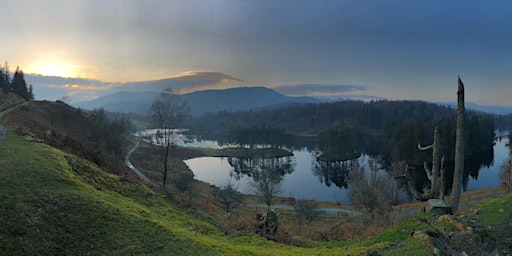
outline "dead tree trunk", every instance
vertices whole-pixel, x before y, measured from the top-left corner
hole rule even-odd
[[[459,75],[458,79],[457,118],[456,136],[455,155],[455,162],[454,175],[452,187],[451,202],[452,210],[454,213],[457,211],[459,204],[464,168],[465,139],[465,114],[464,91],[464,86]]]
[[[445,157],[444,154],[441,160],[440,172],[439,187],[439,198],[440,200],[444,200],[445,192],[445,174],[444,163]]]
[[[407,165],[404,171],[404,176],[406,180],[410,191],[417,200],[422,201],[426,201],[432,198],[432,190],[428,192],[424,193],[419,192],[416,188],[415,186],[414,179],[411,175],[409,166]],[[402,176],[397,177],[398,178]]]
[[[440,155],[440,139],[439,130],[436,125],[434,132],[434,140],[433,144],[429,145],[430,146],[422,147],[418,142],[418,150],[425,150],[432,149],[432,170],[429,169],[426,161],[424,164],[424,168],[428,178],[431,183],[431,198],[437,198],[439,194],[439,177]]]

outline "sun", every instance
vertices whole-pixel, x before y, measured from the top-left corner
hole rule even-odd
[[[73,67],[73,65],[53,65],[49,64],[51,65],[44,65],[37,69],[39,70],[36,72],[44,76],[50,76],[69,77],[77,77],[78,75],[76,72],[76,67]]]

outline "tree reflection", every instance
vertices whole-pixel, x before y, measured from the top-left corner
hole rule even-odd
[[[333,184],[340,188],[348,188],[348,179],[351,171],[358,168],[358,163],[357,159],[352,159],[345,161],[324,161],[318,160],[313,162],[313,171],[314,175],[318,177],[319,181],[329,187]]]
[[[227,162],[233,167],[233,171],[229,174],[233,177],[238,180],[245,175],[252,178],[252,181],[250,185],[252,192],[263,197],[267,206],[270,207],[272,204],[273,198],[281,193],[281,183],[284,179],[284,175],[292,173],[294,171],[295,163],[291,157],[271,158],[238,158],[230,157]]]
[[[267,171],[274,173],[282,180],[284,175],[289,174],[293,172],[295,167],[295,163],[291,157],[271,158],[247,158],[229,157],[228,160],[229,165],[233,167],[233,169],[229,176],[231,176],[238,180],[245,175],[254,179],[259,173]]]

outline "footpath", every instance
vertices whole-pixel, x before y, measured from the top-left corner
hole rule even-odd
[[[27,104],[27,102],[24,103],[19,105],[14,106],[10,108],[0,112],[0,118],[2,118],[7,114],[11,112],[20,106],[23,105]],[[6,131],[4,126],[0,124],[0,140],[1,142],[4,138],[6,134]]]

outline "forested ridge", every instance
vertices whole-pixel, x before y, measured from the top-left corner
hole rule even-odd
[[[383,100],[370,102],[354,101],[343,101],[313,104],[297,104],[274,108],[260,109],[245,111],[230,112],[224,111],[213,113],[208,113],[199,117],[191,118],[188,125],[194,133],[215,136],[224,136],[231,130],[237,127],[268,126],[282,128],[290,133],[298,135],[317,135],[321,132],[331,128],[337,128],[341,125],[366,131],[380,131],[388,129],[405,120],[422,121],[435,120],[452,115],[456,112],[451,108],[421,101],[392,101]]]
[[[439,126],[441,138],[441,150],[447,159],[452,159],[454,155],[455,139],[455,110],[449,107],[421,101],[395,101],[381,100],[368,102],[356,101],[344,101],[315,104],[300,104],[268,109],[261,109],[248,111],[208,113],[199,117],[192,117],[186,125],[192,134],[198,134],[221,140],[227,140],[231,142],[233,137],[242,137],[241,131],[247,133],[259,130],[255,127],[265,127],[269,132],[273,128],[281,134],[293,134],[297,138],[310,137],[313,142],[311,146],[320,149],[323,153],[323,159],[329,161],[337,161],[349,159],[357,156],[362,153],[380,156],[385,164],[389,164],[396,161],[405,161],[412,165],[422,166],[423,162],[429,159],[431,153],[419,151],[417,147],[418,143],[428,145],[432,143],[434,127]],[[466,116],[467,122],[466,135],[468,139],[468,144],[466,148],[466,155],[471,158],[477,157],[487,159],[491,156],[489,161],[483,159],[484,163],[492,161],[492,148],[494,140],[495,116],[478,112],[469,111]],[[255,134],[245,134],[254,140]],[[269,140],[262,139],[267,144]],[[447,161],[447,166],[452,163]]]
[[[294,143],[283,143],[293,138],[300,141],[309,137],[307,145],[299,143],[294,145],[300,147],[306,146],[319,151],[318,160],[330,164],[356,158],[363,153],[377,157],[384,168],[389,168],[392,164],[403,163],[412,168],[414,177],[417,182],[418,189],[425,185],[424,163],[432,166],[432,152],[419,150],[418,145],[432,145],[435,127],[439,129],[440,153],[445,159],[444,164],[447,171],[446,178],[446,187],[452,183],[455,152],[456,120],[456,111],[452,108],[422,101],[392,101],[382,100],[369,102],[355,101],[345,101],[316,104],[301,104],[269,109],[234,112],[221,112],[206,114],[200,117],[190,119],[188,124],[192,134],[199,134],[222,141],[244,145],[273,144],[289,148]],[[463,177],[463,187],[466,188],[468,176],[477,177],[480,166],[489,166],[493,160],[493,145],[495,141],[495,124],[497,117],[489,114],[469,111],[465,113],[466,127],[464,135],[466,139],[465,156],[466,166]],[[275,139],[280,137],[286,138],[285,140]]]

